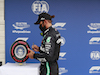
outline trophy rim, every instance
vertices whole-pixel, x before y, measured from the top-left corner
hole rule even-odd
[[[22,63],[26,61],[26,60],[30,57],[26,56],[22,58],[21,59],[15,56],[14,52],[15,48],[19,45],[23,45],[26,49],[26,51],[27,49],[26,54],[29,53],[28,48],[30,48],[29,44],[25,41],[23,40],[18,40],[14,42],[11,46],[10,50],[10,54],[12,58],[15,62]]]

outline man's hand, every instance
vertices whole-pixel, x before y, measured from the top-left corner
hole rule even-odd
[[[36,45],[32,45],[32,49],[37,52],[39,51],[39,47]]]
[[[29,48],[27,49],[31,52],[26,55],[31,59],[33,59],[33,55],[36,53],[34,52]]]

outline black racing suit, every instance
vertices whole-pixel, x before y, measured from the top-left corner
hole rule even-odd
[[[41,45],[39,49],[41,50],[39,52],[41,53],[38,53],[34,54],[34,58],[40,61],[41,62],[40,71],[40,75],[59,75],[59,70],[57,60],[58,60],[60,51],[61,37],[59,33],[55,28],[50,27],[44,32],[43,39]]]

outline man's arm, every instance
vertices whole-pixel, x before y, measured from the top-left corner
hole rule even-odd
[[[45,49],[43,50],[45,51],[41,50],[41,47],[40,48],[41,51],[43,51],[43,53],[38,53],[34,54],[34,56],[33,57],[40,60],[39,61],[41,60],[42,61],[44,61],[44,60],[47,61],[53,61],[54,52],[55,50],[54,51],[55,47],[55,41],[54,37],[50,36],[49,35],[45,41],[45,48],[43,48],[42,49]],[[42,60],[42,59],[43,59],[43,60]]]

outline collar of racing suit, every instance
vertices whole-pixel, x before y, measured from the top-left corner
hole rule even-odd
[[[51,27],[52,29],[52,26],[50,27],[44,31],[44,36],[50,29]]]

